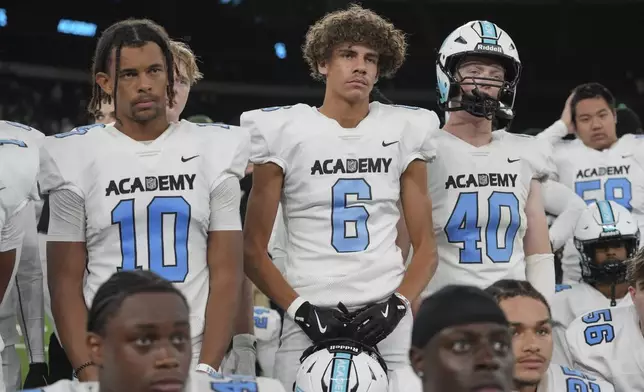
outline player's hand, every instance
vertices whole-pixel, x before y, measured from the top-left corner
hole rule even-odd
[[[368,346],[374,347],[391,333],[406,314],[408,309],[404,302],[394,294],[385,302],[372,305],[361,311],[353,320],[350,324],[349,329],[353,331],[354,339]]]
[[[24,382],[23,389],[35,389],[43,387],[49,384],[47,380],[49,372],[48,367],[46,363],[33,363],[29,365],[29,370]]]
[[[565,103],[564,108],[562,112],[561,119],[565,124],[567,126],[568,132],[569,134],[573,134],[575,131],[574,126],[572,121],[572,117],[571,102],[574,95],[574,92],[570,94]]]
[[[345,315],[336,309],[330,309],[320,308],[311,304],[307,301],[302,304],[296,311],[294,320],[302,329],[311,340],[316,343],[329,339],[337,338],[344,335],[346,327],[349,321]]]
[[[256,337],[249,334],[240,334],[234,336],[232,349],[222,365],[222,373],[225,375],[233,375],[256,376]]]

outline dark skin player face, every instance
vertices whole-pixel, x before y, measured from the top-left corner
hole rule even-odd
[[[161,49],[156,43],[149,42],[140,47],[122,47],[120,58],[120,68],[118,74],[116,74],[115,50],[112,51],[109,74],[101,73],[96,74],[96,81],[105,93],[116,98],[116,116],[123,126],[117,123],[117,128],[132,137],[138,139],[136,134],[145,126],[150,125],[158,135],[167,128],[166,111],[168,77],[165,65],[165,58]],[[114,94],[114,79],[118,77],[118,91]]]
[[[99,382],[102,391],[113,392],[181,392],[189,375],[191,359],[191,349],[189,312],[184,300],[174,293],[139,293],[126,298],[118,311],[106,324],[104,337],[93,333],[88,333],[88,344],[93,360],[100,368]]]
[[[511,348],[511,338],[508,326],[491,323],[478,323],[446,328],[437,335],[421,350],[412,347],[412,364],[415,370],[423,373],[423,392],[511,392],[514,360]]]

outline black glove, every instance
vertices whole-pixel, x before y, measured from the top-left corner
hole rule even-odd
[[[307,301],[300,306],[295,313],[295,317],[294,321],[298,324],[310,339],[315,343],[326,340],[337,338],[344,335],[346,327],[349,321],[340,310],[320,308],[311,304]]]
[[[23,389],[34,389],[43,387],[48,385],[47,379],[49,371],[46,363],[33,363],[29,365],[29,370],[24,382]]]
[[[391,333],[406,314],[407,308],[404,302],[394,294],[385,302],[376,304],[366,307],[355,316],[349,325],[348,329],[353,331],[353,338],[358,341],[370,347],[374,347]]]

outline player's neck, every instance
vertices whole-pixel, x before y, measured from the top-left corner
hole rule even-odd
[[[629,283],[622,283],[615,286],[615,299],[620,300],[625,297],[628,293],[628,289]],[[594,286],[597,290],[603,294],[606,298],[611,299],[611,285],[599,284]]]
[[[478,118],[465,113],[458,112],[451,115],[448,120],[443,129],[466,142],[476,147],[484,146],[490,143],[492,139],[492,122],[484,118]]]
[[[165,116],[160,116],[146,123],[141,123],[133,121],[127,118],[123,117],[115,122],[114,127],[121,132],[132,139],[138,141],[151,141],[156,139],[167,130],[169,124]]]
[[[321,114],[338,122],[339,125],[344,128],[354,128],[369,114],[369,101],[365,100],[357,103],[351,103],[339,97],[333,96],[331,92],[327,90],[324,100],[323,105],[318,109]]]
[[[535,392],[537,391],[538,385],[525,385],[527,386],[522,386],[517,389],[513,390],[516,392]]]

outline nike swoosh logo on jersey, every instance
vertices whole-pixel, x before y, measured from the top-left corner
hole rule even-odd
[[[382,146],[385,147],[398,143],[400,141],[396,141],[388,143],[387,143],[384,141],[382,141]]]
[[[389,308],[389,304],[387,304],[385,310],[380,313],[386,318],[388,317]]]
[[[196,155],[191,157],[185,158],[182,156],[181,159],[182,162],[187,162],[197,157],[199,157],[199,155]]]
[[[507,160],[508,163],[513,163],[519,161],[521,160],[519,159],[515,159],[513,160],[509,158]]]
[[[325,326],[323,327],[321,323],[318,315],[316,311],[314,311],[317,321],[320,332],[323,334],[326,332],[327,328],[327,326]]]
[[[0,191],[4,189],[6,189],[6,187],[2,187],[1,189],[0,187]]]
[[[634,154],[630,154],[626,155],[622,155],[622,158],[627,158],[632,156]]]

